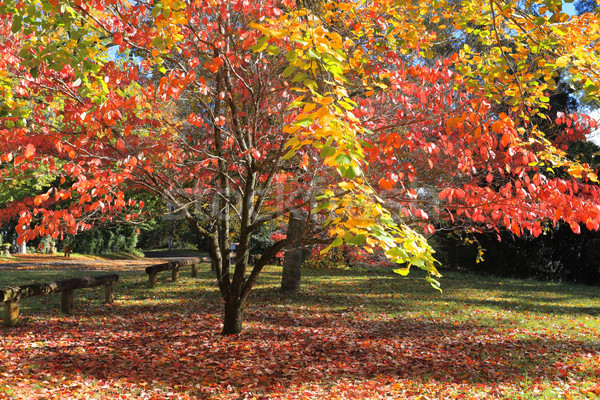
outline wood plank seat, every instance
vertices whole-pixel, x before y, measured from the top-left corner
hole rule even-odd
[[[150,287],[154,288],[157,284],[157,273],[165,271],[172,270],[172,281],[174,282],[178,279],[180,267],[191,265],[191,277],[198,277],[198,264],[211,261],[210,257],[190,257],[169,261],[164,263],[148,266],[145,270],[148,275]]]

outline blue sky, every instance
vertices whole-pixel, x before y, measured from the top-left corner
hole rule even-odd
[[[574,3],[569,3],[563,2],[563,12],[573,15],[575,14],[575,10]]]

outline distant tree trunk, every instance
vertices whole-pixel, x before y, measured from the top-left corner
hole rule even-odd
[[[301,265],[310,255],[310,250],[302,249],[302,242],[296,242],[292,247],[285,252],[282,275],[281,288],[282,291],[286,292],[299,290],[301,281]],[[306,215],[303,211],[295,210],[290,213],[287,234],[289,238],[300,235],[305,227]]]

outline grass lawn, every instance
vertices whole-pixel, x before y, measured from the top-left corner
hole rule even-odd
[[[600,322],[600,288],[596,287],[479,277],[447,272],[442,281],[443,295],[432,289],[415,273],[404,279],[385,270],[353,271],[348,270],[304,271],[302,292],[286,298],[278,292],[280,266],[266,269],[246,308],[244,333],[234,337],[221,337],[221,301],[207,265],[203,266],[199,278],[190,278],[189,267],[182,269],[179,282],[169,282],[170,272],[160,273],[158,287],[149,290],[144,269],[118,271],[114,306],[102,305],[103,288],[76,290],[75,311],[71,316],[60,315],[60,294],[26,299],[21,302],[22,324],[15,328],[0,327],[0,399],[101,399],[144,398],[159,399],[585,399],[600,396]],[[30,270],[0,270],[0,286],[24,284],[106,272]]]

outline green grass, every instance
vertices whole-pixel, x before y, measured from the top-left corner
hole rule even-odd
[[[46,397],[48,388],[64,389],[59,373],[53,374],[53,367],[80,371],[68,379],[81,385],[81,399],[89,394],[83,389],[111,383],[112,389],[100,389],[101,398],[116,398],[118,392],[132,397],[173,391],[177,398],[296,398],[299,393],[314,393],[314,398],[349,398],[353,393],[360,398],[420,398],[512,398],[517,399],[593,398],[600,388],[600,322],[600,287],[483,277],[452,272],[444,273],[442,294],[430,288],[417,271],[405,279],[385,270],[347,270],[303,271],[302,291],[285,297],[278,291],[281,267],[268,267],[251,295],[245,314],[245,333],[235,338],[220,337],[221,299],[208,266],[204,265],[198,278],[190,278],[189,267],[182,270],[178,282],[170,282],[170,272],[160,273],[158,287],[149,290],[144,270],[118,272],[121,278],[115,286],[115,306],[103,305],[103,288],[78,289],[75,293],[75,313],[71,316],[59,315],[60,294],[25,299],[21,301],[22,326],[12,329],[0,327],[0,349],[4,346],[6,354],[18,355],[13,367],[0,367],[0,397],[15,398],[31,392],[34,397]],[[104,272],[26,270],[22,271],[0,271],[0,286],[43,282]],[[115,364],[108,370],[93,356],[93,345],[104,337],[109,338],[101,355]],[[39,378],[13,376],[17,368],[26,364]],[[75,346],[71,357],[57,357],[56,350]],[[166,370],[172,367],[174,375],[163,376],[152,371],[157,364]],[[140,359],[133,376],[128,360]],[[9,375],[8,386],[2,386],[2,374]],[[26,390],[13,384],[27,380]],[[36,358],[26,351],[35,348]]]
[[[136,259],[140,259],[144,258],[144,252],[137,250],[130,251],[123,251],[108,253],[101,254],[96,257],[101,259],[114,260],[123,260]],[[84,256],[86,255],[81,255],[77,253],[73,253],[79,256]]]

